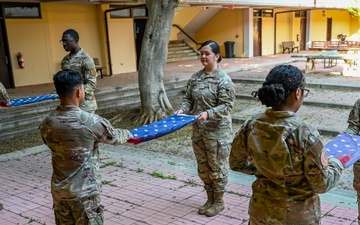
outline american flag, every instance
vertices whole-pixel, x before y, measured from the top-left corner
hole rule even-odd
[[[56,94],[47,94],[45,95],[29,97],[14,99],[10,100],[10,106],[20,106],[26,104],[34,103],[43,101],[48,100],[58,99],[60,97]],[[0,101],[0,106],[4,107],[8,107],[5,104]]]
[[[135,129],[131,130],[130,131],[134,137],[134,138],[129,140],[128,143],[135,144],[147,141],[161,137],[165,135],[173,132],[193,122],[197,119],[197,116],[185,115],[183,114],[179,115],[173,114],[173,115],[156,122],[146,125],[140,127]]]
[[[347,154],[351,156],[351,159],[347,162],[345,163],[344,167],[346,168],[350,166],[360,159],[360,136],[347,134],[346,133],[342,133],[338,135],[335,138],[325,145],[325,149],[329,157],[335,157],[347,155]]]

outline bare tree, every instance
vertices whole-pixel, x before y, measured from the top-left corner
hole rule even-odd
[[[173,110],[166,93],[164,85],[164,78],[163,69],[167,59],[168,49],[168,44],[172,26],[173,19],[178,0],[147,0],[146,2],[149,14],[142,43],[141,54],[139,64],[138,76],[141,102],[141,109],[139,114],[134,119],[134,123],[142,125],[157,121],[165,117],[174,111]]]

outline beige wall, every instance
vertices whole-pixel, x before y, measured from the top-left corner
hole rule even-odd
[[[317,41],[326,40],[327,24],[327,19],[332,17],[332,29],[331,40],[337,40],[337,35],[343,33],[350,36],[356,33],[358,29],[358,24],[352,22],[353,20],[349,14],[346,10],[325,10],[324,17],[322,10],[312,10],[311,30],[311,34],[310,41]]]
[[[274,18],[263,18],[262,21],[262,48],[262,55],[269,55],[274,54]]]
[[[278,53],[282,53],[283,49],[282,48],[282,42],[285,41],[294,41],[293,36],[293,13],[279,13],[278,15],[277,13],[276,36],[276,52]]]
[[[78,31],[80,38],[80,46],[93,57],[102,58],[100,43],[98,23],[97,7],[93,5],[51,4],[41,4],[42,15],[43,19],[6,19],[7,32],[9,39],[9,46],[13,64],[14,81],[16,87],[47,83],[51,83],[53,74],[57,72],[60,68],[60,60],[67,54],[59,42],[63,31],[69,28],[72,28]],[[25,69],[19,69],[16,59],[16,54],[21,51],[24,57],[25,65]]]
[[[243,10],[241,9],[227,10],[229,9],[222,9],[201,28],[196,34],[196,40],[199,42],[203,42],[207,40],[211,39],[215,41],[220,45],[221,51],[222,56],[225,57],[225,49],[224,42],[229,41],[235,41],[234,48],[234,53],[236,57],[240,57],[244,55],[243,30]]]
[[[136,49],[134,37],[133,19],[110,19],[109,22],[110,51],[111,57],[113,74],[132,72],[136,72]]]
[[[198,7],[187,7],[183,8],[177,12],[176,13],[173,20],[173,24],[176,24],[183,28],[193,20],[202,10],[202,8]],[[170,38],[170,40],[177,40],[179,32],[180,32],[178,28],[173,27],[171,31]]]
[[[52,75],[60,69],[60,61],[67,54],[59,42],[65,29],[72,28],[78,31],[80,36],[80,46],[92,56],[99,58],[103,66],[108,66],[108,60],[106,33],[104,19],[104,11],[108,9],[108,5],[64,4],[45,3],[41,4],[42,14],[42,19],[6,19],[6,25],[15,83],[16,87],[46,83],[52,83]],[[195,37],[199,43],[211,39],[219,43],[221,49],[221,53],[225,58],[225,50],[224,41],[235,41],[234,54],[238,57],[244,57],[243,25],[244,21],[244,14],[242,9],[222,9],[205,23],[205,25],[198,30]],[[109,25],[109,43],[111,51],[112,69],[113,74],[132,72],[136,71],[136,54],[133,25],[133,19],[108,19]],[[326,18],[333,18],[332,39],[336,39],[338,34],[344,33],[350,36],[359,32],[359,21],[353,18],[344,10],[326,10],[324,17],[321,10],[313,10],[312,15],[310,40],[326,40]],[[286,13],[277,15],[276,34],[276,52],[282,52],[281,41],[296,41],[296,34],[300,33],[300,19],[294,17],[294,13]],[[274,24],[275,18],[262,18],[262,55],[274,54]],[[177,12],[173,22],[183,27],[199,14],[202,8],[184,8]],[[25,69],[19,69],[17,64],[16,55],[19,51],[23,54],[25,61]],[[172,30],[171,39],[175,39],[177,31]],[[104,73],[109,75],[109,68],[105,68]]]
[[[48,57],[49,53],[49,41],[47,36],[44,31],[46,28],[46,24],[41,20],[34,20],[18,19],[16,20],[7,20],[6,24],[9,41],[11,59],[13,63],[12,68],[13,69],[15,86],[32,85],[42,83],[47,83],[51,81],[50,69],[49,66],[51,58]],[[21,52],[24,58],[25,68],[21,69],[18,66],[16,56],[18,52]]]

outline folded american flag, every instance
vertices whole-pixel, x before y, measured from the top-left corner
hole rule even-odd
[[[10,107],[23,105],[26,104],[34,103],[43,101],[48,100],[58,99],[59,98],[57,94],[47,94],[45,95],[29,97],[14,99],[10,100]],[[0,101],[0,106],[4,107],[8,107],[5,104]]]
[[[146,125],[140,127],[136,129],[130,130],[130,131],[134,137],[134,138],[129,140],[128,143],[135,144],[147,141],[158,138],[165,135],[173,132],[193,122],[197,119],[197,116],[185,115],[184,114],[178,115],[175,114],[173,115],[156,122]]]
[[[325,149],[329,157],[337,157],[346,155],[350,155],[351,159],[343,165],[346,169],[360,159],[360,136],[347,134],[346,133],[342,133],[338,135],[335,138],[325,145]]]

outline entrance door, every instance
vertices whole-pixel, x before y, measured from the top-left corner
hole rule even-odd
[[[4,18],[2,14],[3,10],[1,10],[0,11],[0,80],[3,85],[7,88],[15,88],[14,84],[13,79],[11,72],[11,67],[10,58],[8,52],[8,45],[6,35],[5,26],[5,22],[3,18]],[[3,7],[0,3],[0,9]]]
[[[331,39],[332,35],[332,18],[327,18],[327,24],[326,39],[327,41],[331,41],[332,37]]]
[[[136,44],[137,62],[137,68],[139,68],[139,62],[141,53],[141,49],[142,43],[143,38],[146,25],[147,19],[134,19],[135,38]]]
[[[301,18],[300,23],[300,50],[305,50],[306,48],[306,18]]]
[[[261,33],[262,27],[261,29],[262,23],[262,22],[261,18],[254,18],[253,29],[253,55],[256,56],[261,56],[262,49],[261,48],[261,39],[262,35]]]

